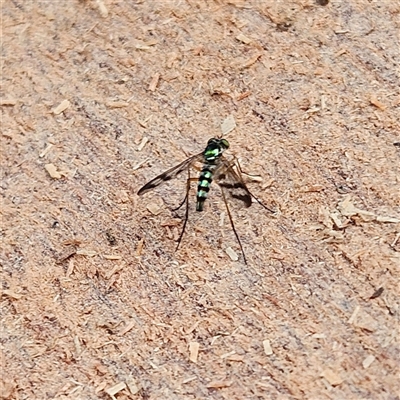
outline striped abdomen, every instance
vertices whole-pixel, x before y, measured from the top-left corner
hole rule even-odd
[[[203,211],[203,207],[204,203],[207,198],[210,188],[213,177],[213,173],[217,165],[209,164],[205,164],[203,167],[199,177],[198,183],[197,196],[196,211]]]

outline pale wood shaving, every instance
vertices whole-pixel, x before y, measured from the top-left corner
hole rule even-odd
[[[53,146],[53,144],[48,144],[46,148],[39,154],[39,157],[42,158],[48,154],[52,148]]]
[[[189,360],[194,363],[197,363],[198,356],[200,344],[197,342],[190,342],[189,345]]]
[[[224,388],[228,387],[232,385],[232,381],[224,380],[217,380],[210,382],[207,386],[207,388],[212,388],[217,389]]]
[[[226,253],[232,261],[238,261],[239,257],[237,253],[230,247],[227,247],[225,250]]]
[[[0,106],[12,106],[16,105],[17,101],[14,99],[10,98],[8,99],[0,99]]]
[[[138,151],[142,151],[146,144],[148,143],[149,139],[148,137],[143,137],[143,138],[137,149]]]
[[[267,339],[263,341],[263,345],[264,353],[268,356],[273,354],[273,352],[270,342],[271,341]]]
[[[112,260],[118,260],[122,259],[122,256],[118,255],[105,255],[103,256],[105,259]]]
[[[46,170],[50,176],[51,178],[55,179],[59,179],[62,177],[61,173],[60,173],[55,165],[50,163],[51,164],[45,164],[45,166],[44,166]]]
[[[241,33],[240,34],[236,36],[236,39],[241,42],[245,44],[248,44],[252,42],[252,39],[248,38],[248,37]]]
[[[136,248],[135,253],[136,256],[140,256],[142,254],[144,243],[144,239],[142,239],[144,238],[140,239],[138,243]]]
[[[222,136],[225,136],[236,128],[236,124],[234,116],[231,114],[225,118],[221,125],[221,132]]]
[[[198,379],[196,376],[192,376],[192,377],[187,378],[182,381],[182,384],[186,384],[195,380]]]
[[[374,362],[375,358],[376,357],[372,355],[368,355],[363,361],[362,364],[364,369],[370,368],[368,367]]]
[[[323,371],[321,375],[323,377],[328,381],[330,385],[335,386],[336,386],[340,385],[343,381],[339,374],[330,369],[327,369]]]
[[[126,383],[131,394],[134,395],[135,395],[140,392],[141,388],[141,385],[136,382],[133,378],[128,378],[126,381]]]
[[[71,103],[70,102],[69,100],[65,99],[59,105],[52,109],[52,111],[55,115],[59,115],[60,114],[64,111],[69,108]]]
[[[17,293],[11,290],[6,289],[1,292],[3,295],[17,300],[23,297],[22,294]]]
[[[359,216],[362,220],[366,222],[375,220],[379,222],[399,223],[400,219],[384,216],[378,215],[372,212],[366,211],[356,207],[353,203],[349,194],[343,201],[338,204],[338,209],[342,215],[349,217],[355,216]]]
[[[76,254],[79,255],[90,257],[93,257],[97,255],[98,254],[97,252],[92,250],[87,250],[83,249],[81,250],[77,250]]]
[[[121,108],[128,107],[129,105],[129,103],[125,101],[110,101],[105,104],[110,108]]]
[[[383,111],[386,109],[386,105],[384,105],[381,101],[377,99],[376,95],[371,95],[370,99],[370,103],[376,107]]]
[[[152,79],[149,85],[149,90],[153,92],[156,88],[158,84],[160,78],[160,74],[158,73],[156,73],[152,78]]]
[[[106,6],[105,5],[103,0],[96,0],[96,3],[98,7],[101,17],[105,18],[108,17],[108,10]]]
[[[126,389],[127,386],[125,382],[119,382],[119,383],[105,390],[106,393],[110,395],[110,397],[114,400],[116,400],[116,398],[114,395],[123,390]]]
[[[161,213],[162,212],[162,208],[157,204],[155,203],[151,203],[146,206],[146,207],[148,211],[154,215],[157,215]]]
[[[118,334],[121,336],[125,335],[128,332],[132,329],[136,324],[135,320],[132,319],[120,330]]]

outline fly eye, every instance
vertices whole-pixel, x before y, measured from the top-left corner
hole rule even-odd
[[[222,139],[221,142],[221,143],[225,148],[229,148],[229,146],[230,146],[228,141],[226,139]]]

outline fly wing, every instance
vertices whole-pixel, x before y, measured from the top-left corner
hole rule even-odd
[[[153,179],[144,185],[136,194],[141,195],[158,186],[161,184],[174,178],[197,161],[199,161],[203,158],[203,153],[200,153],[191,157],[190,157],[181,163],[164,172]]]
[[[252,203],[251,194],[247,188],[242,178],[239,173],[235,171],[230,163],[226,160],[221,160],[221,166],[216,170],[215,175],[215,180],[221,188],[224,191],[228,192],[231,198],[238,200],[246,207],[250,207]]]

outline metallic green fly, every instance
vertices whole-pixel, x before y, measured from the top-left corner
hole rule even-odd
[[[226,139],[218,138],[212,138],[208,142],[204,151],[196,155],[190,157],[184,161],[161,174],[147,183],[137,192],[139,196],[176,177],[182,172],[187,170],[188,174],[185,198],[176,210],[186,203],[186,211],[183,226],[176,249],[178,249],[184,234],[189,214],[189,204],[188,197],[190,189],[190,183],[194,180],[198,180],[196,211],[203,211],[204,203],[207,198],[210,187],[213,180],[220,186],[223,198],[232,229],[239,244],[245,264],[247,262],[242,244],[235,228],[227,200],[228,195],[233,199],[237,200],[246,207],[250,207],[252,203],[252,197],[263,207],[273,214],[273,211],[267,207],[250,192],[245,184],[241,175],[241,170],[238,162],[234,160],[230,161],[223,156],[223,152],[229,148],[229,143]],[[200,161],[203,165],[199,178],[190,178],[190,168]]]

